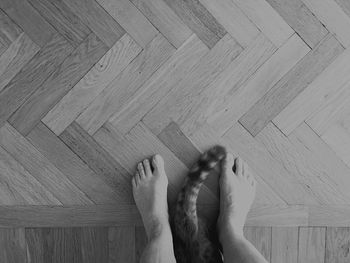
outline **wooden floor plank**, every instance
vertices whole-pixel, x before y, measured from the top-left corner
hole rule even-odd
[[[32,41],[29,38],[25,33],[21,33],[17,39],[13,41],[9,47],[0,57],[0,93],[4,88],[19,71],[23,68],[26,63],[32,59],[35,54],[39,51],[39,47]]]
[[[135,260],[135,227],[131,226],[132,227],[110,227],[108,230],[109,252],[109,262],[128,262],[133,263],[140,262]]]
[[[110,262],[108,258],[109,258],[108,239],[108,227],[85,227],[81,229],[81,242],[82,262],[87,263],[106,263]]]
[[[199,2],[203,4],[223,26],[232,37],[237,40],[239,44],[243,47],[247,47],[252,40],[258,35],[259,31],[256,27],[246,16],[232,1],[226,0],[222,0],[214,2],[209,0],[200,0]]]
[[[326,228],[320,227],[300,227],[299,230],[298,254],[298,263],[324,263],[325,258]]]
[[[233,0],[233,1],[261,31],[265,35],[269,38],[276,47],[280,47],[291,37],[294,32],[291,28],[281,16],[264,0]]]
[[[130,0],[164,36],[174,47],[179,48],[192,34],[192,32],[182,21],[166,3],[162,0],[154,0],[150,1],[142,0]]]
[[[63,1],[59,1],[51,0],[47,1],[41,0],[27,0],[40,14],[42,16],[62,35],[63,35],[72,46],[77,47],[91,32],[89,28],[85,26],[75,14],[67,7]]]
[[[269,263],[271,259],[271,245],[272,239],[271,241],[272,235],[272,231],[271,227],[244,227],[244,234],[245,238],[251,242],[264,257]]]
[[[349,254],[350,246],[350,228],[346,227],[332,228],[334,227],[327,227],[326,236],[326,244],[325,263],[344,263],[349,262],[350,258],[350,252]]]
[[[73,48],[64,38],[57,34],[55,34],[53,38],[39,51],[5,87],[0,94],[0,125],[1,127],[14,111],[37,89],[41,86],[44,82],[56,69],[68,55],[72,52]]]
[[[128,0],[121,0],[117,1],[107,0],[98,0],[102,7],[111,15],[140,46],[146,47],[149,42],[157,35],[158,31],[132,3]]]
[[[26,1],[20,0],[2,0],[0,3],[0,8],[5,11],[8,16],[17,24],[23,29],[23,30],[38,46],[43,47],[54,38],[57,33],[55,29]]]
[[[144,116],[143,121],[151,130],[155,134],[157,135],[172,121],[178,122],[186,118],[186,114],[195,106],[193,99],[215,80],[224,69],[241,53],[242,49],[237,43],[237,42],[228,35],[226,35],[218,44],[191,69],[171,90],[166,96],[164,96],[156,106]]]
[[[288,135],[306,119],[325,105],[326,105],[331,98],[336,95],[338,91],[348,87],[344,86],[350,80],[349,69],[350,71],[350,66],[348,62],[350,57],[350,51],[348,48],[334,61],[311,83],[290,103],[272,120],[276,125],[284,134]]]
[[[74,86],[107,51],[107,46],[97,38],[94,34],[90,34],[82,44],[67,57],[63,62],[45,82],[40,88],[36,90],[16,112],[9,118],[9,122],[23,135],[27,135],[35,126],[60,99]]]
[[[26,247],[27,246],[25,238],[25,231],[22,227],[17,229],[0,229],[0,261],[5,263],[9,262],[13,263],[22,262],[27,262]]]
[[[273,227],[272,230],[272,244],[271,259],[271,263],[275,263],[282,262],[288,263],[297,262],[298,258],[298,227],[283,228]]]
[[[316,16],[327,28],[331,32],[335,35],[335,36],[342,44],[346,49],[350,44],[350,34],[347,29],[350,25],[350,17],[346,15],[339,5],[335,1],[327,0],[302,0],[305,4]]]
[[[21,28],[8,17],[4,11],[0,9],[0,42],[5,48],[5,49],[11,45],[11,43],[15,41],[23,32]]]
[[[126,66],[141,52],[141,48],[129,35],[125,34],[122,38],[115,43],[115,44],[75,86],[54,106],[42,120],[56,135],[60,135],[78,116],[100,93],[119,73],[123,71]]]
[[[92,201],[82,192],[44,156],[12,127],[8,123],[0,129],[0,145],[7,151],[33,176],[49,191],[63,204],[92,204]]]
[[[226,32],[224,28],[218,23],[216,19],[199,1],[195,0],[186,1],[178,0],[174,1],[168,0],[164,0],[167,4],[182,20],[203,42],[209,48],[214,47],[217,42],[224,36]]]
[[[84,128],[92,136],[113,114],[119,110],[131,100],[132,96],[153,73],[174,53],[174,49],[164,37],[160,34],[150,42],[144,50],[124,69],[122,73],[117,76],[94,100],[76,120],[78,124]]]
[[[81,21],[89,27],[108,47],[112,48],[116,41],[117,41],[125,34],[125,30],[94,0],[77,0],[73,1],[67,0],[62,1],[79,17]]]
[[[0,201],[2,205],[23,205],[27,204],[34,205],[43,205],[48,204],[55,205],[59,205],[62,203],[58,200],[48,191],[26,170],[0,146],[0,153],[1,187],[1,201]]]
[[[100,179],[113,188],[113,192],[117,195],[117,200],[119,204],[124,203],[133,203],[131,187],[131,175],[96,142],[93,137],[86,133],[77,123],[74,122],[58,137],[93,170]]]
[[[221,131],[225,131],[238,120],[248,111],[251,106],[252,106],[290,70],[309,52],[309,48],[300,38],[297,34],[295,34],[263,64],[246,83],[238,87],[226,97],[225,103],[220,105],[220,112],[215,120],[208,122],[213,126],[220,127]]]
[[[28,134],[27,139],[54,165],[64,174],[96,204],[109,204],[125,200],[125,197],[120,195],[124,193],[124,191],[118,192],[119,188],[115,188],[108,184],[88,167],[79,157],[75,154],[58,138],[43,124],[40,123]]]
[[[344,49],[336,39],[329,34],[324,40],[306,55],[278,82],[247,112],[240,118],[239,122],[254,136],[255,136],[291,102],[296,96],[306,88],[308,83],[312,82],[326,67],[342,53]]]
[[[328,31],[324,26],[315,16],[305,5],[301,0],[295,0],[291,1],[287,0],[266,0],[281,16],[306,43],[312,48],[313,48],[327,35]]]
[[[27,257],[31,260],[30,262],[42,263],[46,263],[44,261],[43,253],[44,255],[43,237],[41,229],[37,228],[26,228],[25,231],[25,239],[27,243]]]
[[[176,86],[179,81],[193,68],[208,51],[208,49],[199,39],[196,35],[192,35],[180,48],[176,50],[174,54],[149,78],[133,96],[129,103],[125,105],[122,109],[114,113],[109,120],[121,132],[125,134],[129,131],[142,119],[144,115],[154,107],[162,97],[163,97]]]
[[[135,262],[140,262],[140,258],[147,244],[147,238],[146,233],[144,227],[135,227]]]

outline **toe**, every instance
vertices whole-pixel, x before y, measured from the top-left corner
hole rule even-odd
[[[147,159],[146,158],[143,162],[143,164],[145,171],[146,176],[151,176],[152,174],[152,172],[149,160]]]
[[[232,172],[232,168],[234,164],[234,157],[231,153],[227,153],[226,158],[223,160],[222,165],[222,169],[227,172],[229,171]]]
[[[135,185],[138,186],[139,185],[141,180],[140,174],[137,170],[134,177],[135,183]]]
[[[153,156],[152,160],[152,164],[155,170],[164,170],[164,159],[158,154],[157,154]]]
[[[146,176],[143,164],[141,163],[139,163],[138,166],[138,170],[140,177],[141,181],[142,180],[146,178]]]
[[[236,169],[235,170],[235,174],[240,177],[243,176],[243,171],[244,167],[243,160],[239,157],[238,156],[235,160],[235,165]]]

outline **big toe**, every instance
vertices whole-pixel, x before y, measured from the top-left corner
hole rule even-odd
[[[154,169],[159,171],[162,172],[164,171],[164,160],[161,155],[157,154],[153,156],[152,160],[152,164]]]
[[[234,157],[232,153],[227,153],[226,158],[223,160],[222,165],[223,171],[228,172],[232,172],[232,168],[234,165]]]

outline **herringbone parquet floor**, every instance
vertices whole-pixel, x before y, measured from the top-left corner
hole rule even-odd
[[[173,202],[186,173],[199,154],[218,142],[246,160],[258,181],[257,197],[248,218],[246,234],[271,262],[350,263],[350,0],[60,0],[0,0],[0,227],[0,262],[136,262],[145,243],[145,237],[139,216],[132,199],[130,179],[139,161],[158,152],[164,157],[169,181],[169,202]],[[218,206],[217,177],[212,176],[200,192],[201,213],[209,218],[216,214]]]

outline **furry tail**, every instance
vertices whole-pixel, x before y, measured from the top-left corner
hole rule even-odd
[[[200,158],[189,171],[188,175],[185,180],[185,183],[181,191],[178,196],[175,215],[174,219],[174,223],[177,235],[184,241],[188,239],[188,237],[195,238],[197,234],[198,230],[198,226],[197,209],[196,203],[199,191],[203,183],[212,170],[221,160],[225,158],[226,154],[226,150],[223,146],[216,145],[200,156]]]

